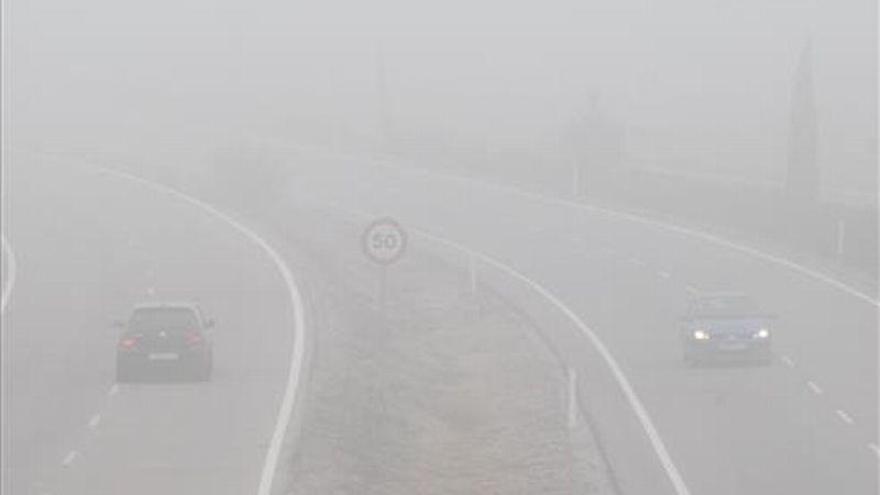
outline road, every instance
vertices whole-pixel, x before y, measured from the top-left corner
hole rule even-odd
[[[593,328],[619,362],[650,414],[691,494],[877,493],[878,454],[877,441],[877,306],[831,284],[766,259],[644,223],[635,223],[571,205],[462,180],[368,165],[361,159],[313,157],[314,173],[308,178],[303,166],[292,194],[345,208],[395,216],[406,225],[423,229],[492,255],[547,288]],[[780,315],[775,330],[776,363],[770,367],[724,367],[694,370],[683,367],[676,326],[689,291],[740,290],[750,293],[769,310]],[[585,389],[587,408],[591,407],[612,433],[604,438],[623,466],[627,455],[645,451],[645,441],[628,434],[614,435],[623,410],[607,411],[608,396],[598,396]],[[556,333],[552,338],[568,349],[571,362],[586,373],[594,360],[581,335]],[[630,487],[650,486],[638,480],[629,479]],[[638,470],[629,470],[625,476],[639,477]]]
[[[564,368],[533,333],[531,321],[501,297],[468,288],[466,275],[434,252],[438,244],[419,239],[390,279],[387,312],[378,312],[374,298],[376,267],[364,258],[358,241],[363,224],[324,213],[286,210],[265,214],[258,224],[296,265],[299,279],[311,292],[309,329],[320,351],[307,366],[313,388],[293,418],[284,407],[297,323],[284,281],[264,248],[240,232],[240,224],[220,219],[198,204],[140,180],[61,164],[56,159],[27,156],[10,167],[14,186],[4,230],[20,270],[3,324],[3,494],[312,493],[337,490],[359,493],[472,493],[476,489],[549,493],[612,493],[611,483],[591,427],[568,409]],[[115,384],[112,373],[117,332],[110,321],[125,317],[133,302],[153,300],[197,300],[218,323],[215,378],[210,384],[176,383]],[[295,419],[297,436],[285,438],[284,452],[269,462],[279,418]],[[266,467],[278,468],[274,490],[264,489]]]
[[[594,422],[623,493],[732,494],[824,493],[872,494],[877,492],[877,307],[836,286],[773,262],[672,231],[473,182],[357,164],[336,163],[316,173],[299,173],[289,189],[291,199],[309,198],[341,210],[393,215],[414,231],[430,232],[435,240],[420,237],[420,248],[445,250],[444,257],[457,258],[443,238],[484,256],[475,268],[479,279],[534,322],[544,341],[568,364],[582,408]],[[287,387],[296,325],[289,294],[273,260],[249,238],[192,204],[116,176],[89,173],[41,161],[12,162],[4,235],[15,254],[16,281],[3,318],[3,493],[257,493]],[[217,374],[212,384],[155,384],[114,386],[112,357],[116,334],[109,321],[123,317],[133,301],[152,299],[197,299],[217,321]],[[772,367],[684,368],[675,328],[689,290],[746,290],[781,317],[775,330],[776,361]],[[574,320],[583,321],[614,357],[670,455],[666,466],[600,352]],[[670,465],[684,482],[676,489],[670,482]],[[554,302],[570,311],[572,318],[553,310]],[[549,404],[543,411],[565,412]]]
[[[294,339],[295,316],[289,292],[275,264],[258,245],[225,222],[188,203],[130,181],[27,156],[18,156],[6,163],[10,184],[4,232],[14,250],[18,269],[13,295],[3,317],[3,452],[2,493],[19,494],[257,493],[265,461],[288,383]],[[187,383],[114,385],[113,368],[117,331],[111,328],[112,319],[124,319],[133,302],[152,300],[197,300],[217,322],[215,380],[204,385]]]
[[[308,234],[315,268],[330,280],[345,280],[322,292],[322,304],[335,308],[325,330],[316,334],[308,402],[292,465],[290,495],[315,493],[406,494],[535,493],[550,494],[590,493],[598,495],[614,493],[588,424],[566,417],[565,374],[558,359],[536,335],[528,318],[484,286],[471,288],[466,271],[457,263],[461,256],[415,235],[401,260],[386,269],[385,305],[380,305],[377,287],[379,268],[362,253],[357,240],[373,218],[342,218],[321,208],[309,214],[299,207],[294,228],[285,207],[271,217],[273,225]]]

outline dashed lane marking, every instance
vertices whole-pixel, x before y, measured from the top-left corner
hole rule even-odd
[[[73,450],[66,455],[62,461],[62,466],[66,467],[70,467],[76,460],[79,456],[79,452]]]
[[[844,411],[840,409],[839,408],[836,412],[836,413],[841,420],[846,423],[851,425],[854,424],[854,420]]]
[[[100,423],[101,419],[101,415],[100,414],[96,414],[91,417],[91,418],[88,423],[88,425],[90,429],[95,429]]]

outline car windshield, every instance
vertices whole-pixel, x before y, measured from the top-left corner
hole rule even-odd
[[[745,296],[719,296],[703,298],[699,300],[696,306],[695,315],[698,316],[753,316],[759,313],[758,308],[754,301]]]
[[[186,308],[149,308],[135,310],[132,315],[129,322],[129,329],[135,331],[145,332],[165,330],[182,330],[198,327],[198,319],[193,310]]]

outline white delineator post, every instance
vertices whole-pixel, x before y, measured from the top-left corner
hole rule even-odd
[[[469,288],[471,296],[476,296],[477,292],[478,285],[476,269],[476,261],[473,255],[469,254],[468,257],[469,284]]]
[[[577,373],[571,368],[567,368],[567,421],[569,429],[577,426],[579,413],[578,409],[577,390]]]

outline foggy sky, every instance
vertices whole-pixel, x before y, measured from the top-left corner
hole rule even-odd
[[[252,134],[319,143],[372,140],[380,133],[378,67],[384,65],[392,125],[408,133],[478,141],[494,148],[547,148],[595,99],[627,132],[627,157],[634,165],[776,180],[784,175],[791,87],[797,59],[807,39],[813,39],[820,156],[825,186],[872,192],[876,183],[876,4],[869,0],[838,2],[775,1],[708,2],[701,0],[640,1],[474,2],[249,2],[169,1],[147,2],[31,0],[7,3],[4,19],[6,137],[12,142],[52,148],[106,150],[153,156],[209,148],[229,136]]]

